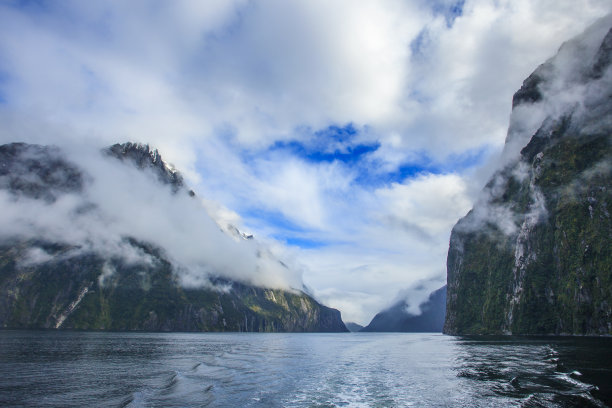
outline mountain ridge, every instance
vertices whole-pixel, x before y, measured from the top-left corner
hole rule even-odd
[[[407,300],[401,300],[390,307],[376,314],[369,324],[358,331],[366,332],[441,332],[444,324],[446,303],[446,285],[430,293],[427,300],[419,305],[421,313],[417,315],[411,314],[407,311],[408,305]]]
[[[180,275],[186,266],[178,266],[166,250],[152,242],[126,235],[113,248],[117,251],[101,250],[97,242],[62,242],[62,231],[55,231],[47,237],[36,238],[37,228],[46,227],[42,220],[27,237],[17,228],[4,229],[0,241],[0,328],[41,328],[97,330],[200,331],[347,331],[338,311],[322,305],[302,291],[260,287],[252,284],[229,279],[210,270],[203,281],[189,284],[181,281]],[[87,191],[93,177],[67,158],[61,148],[15,143],[0,146],[0,197],[11,208],[16,208],[14,216],[24,218],[19,225],[27,225],[26,211],[19,210],[35,204],[35,212],[77,202],[68,214],[81,219],[107,218]],[[186,187],[181,174],[167,165],[157,151],[146,145],[127,143],[113,145],[101,154],[129,163],[141,171],[153,170],[157,183],[170,185],[174,195],[183,190],[194,196]],[[61,224],[65,231],[70,232],[71,226]]]

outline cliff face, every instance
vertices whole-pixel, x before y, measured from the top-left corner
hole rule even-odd
[[[0,328],[51,328],[97,330],[200,331],[310,332],[319,331],[346,331],[338,311],[321,305],[303,293],[261,288],[224,280],[216,280],[213,287],[185,288],[176,283],[171,264],[154,248],[131,241],[153,259],[152,265],[129,265],[119,259],[105,259],[94,253],[70,256],[70,248],[42,242],[24,242],[0,247]],[[53,255],[52,260],[34,265],[27,265],[28,254],[39,249]]]
[[[377,314],[367,326],[359,331],[369,332],[441,332],[443,327],[445,317],[446,295],[446,287],[443,287],[430,294],[428,300],[420,305],[421,315],[412,315],[407,312],[407,305],[406,301],[401,301],[389,308]]]
[[[487,184],[480,199],[466,216],[457,223],[452,232],[447,261],[448,298],[444,332],[448,334],[612,334],[612,176],[612,70],[609,65],[612,58],[612,21],[609,17],[600,21],[581,36],[563,45],[556,56],[538,68],[524,83],[513,99],[513,111],[505,150],[506,164]]]
[[[195,285],[183,285],[177,275],[177,268],[170,255],[153,243],[125,235],[120,247],[123,253],[97,250],[95,245],[85,243],[78,245],[62,242],[60,232],[57,239],[24,237],[19,231],[2,231],[0,242],[0,328],[44,328],[98,330],[200,331],[325,332],[347,331],[337,310],[325,307],[303,292],[264,288],[216,276],[211,271],[207,280]],[[0,145],[0,198],[19,204],[22,199],[50,204],[72,195],[83,195],[86,190],[88,176],[72,163],[56,148],[20,144]],[[152,168],[159,182],[170,185],[172,192],[187,191],[179,173],[169,169],[156,151],[152,151],[146,146],[127,144],[113,146],[104,152],[109,155],[136,165],[139,169]],[[93,203],[76,208],[80,215],[98,216]],[[124,254],[138,254],[137,261]]]

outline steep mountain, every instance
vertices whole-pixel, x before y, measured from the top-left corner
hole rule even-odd
[[[184,181],[182,175],[177,171],[169,166],[162,158],[157,149],[153,150],[148,145],[144,145],[136,143],[127,142],[122,144],[115,144],[111,146],[103,151],[109,156],[114,157],[122,161],[128,162],[134,165],[140,170],[151,169],[160,183],[171,185],[172,189],[175,193],[184,187]],[[194,194],[192,190],[188,192],[193,196]]]
[[[60,148],[17,143],[0,146],[0,202],[5,211],[0,222],[0,328],[51,328],[97,330],[208,331],[255,331],[278,332],[347,331],[337,310],[325,307],[304,292],[296,289],[267,288],[250,282],[248,278],[234,279],[213,268],[214,260],[208,265],[180,263],[179,258],[157,243],[155,235],[146,237],[135,227],[132,235],[121,232],[113,214],[106,213],[109,207],[120,211],[129,204],[109,198],[110,206],[103,209],[92,186],[97,175],[87,171],[73,161]],[[184,190],[186,199],[192,201],[195,194],[186,188],[182,176],[163,161],[158,152],[145,145],[127,144],[110,146],[99,157],[122,177],[132,177],[134,172],[148,172],[152,184],[144,186],[143,191],[150,191],[151,200],[146,201],[149,206],[166,205],[161,213],[174,210],[172,206]],[[253,273],[264,274],[266,264],[283,271],[287,267],[279,261],[270,260],[257,265]],[[99,191],[113,196],[113,188],[119,189],[122,180],[113,178]],[[160,227],[162,220],[152,217],[145,220],[160,237],[167,231]],[[205,244],[186,240],[185,245],[196,247],[191,253],[200,254],[198,247]],[[248,261],[258,261],[266,255],[256,246],[257,252]],[[229,242],[236,237],[225,237],[218,228],[214,239],[226,238]],[[252,237],[240,235],[242,241],[254,246]],[[169,188],[156,190],[155,183]],[[129,213],[129,218],[142,215]],[[119,242],[112,241],[118,233]],[[148,208],[140,208],[144,214]]]
[[[346,322],[345,324],[347,328],[350,332],[357,332],[361,330],[364,327],[359,324],[352,322]]]
[[[610,16],[599,21],[580,36],[564,44],[556,56],[537,68],[514,96],[512,113],[504,154],[504,166],[492,177],[472,210],[455,225],[451,235],[447,261],[448,300],[444,332],[450,334],[556,334],[597,335],[612,334],[612,221],[610,217],[612,194],[612,20]]]
[[[444,324],[446,303],[446,285],[430,294],[428,300],[420,304],[421,314],[417,315],[413,315],[408,312],[408,305],[406,300],[402,300],[391,307],[377,314],[367,326],[360,330],[363,332],[441,332]]]

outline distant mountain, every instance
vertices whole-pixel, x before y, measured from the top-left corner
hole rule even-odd
[[[444,324],[446,305],[446,285],[430,294],[428,300],[420,305],[421,315],[412,315],[407,311],[408,307],[406,300],[400,301],[388,309],[377,314],[367,326],[360,330],[364,332],[442,332],[442,328]]]
[[[353,322],[346,322],[345,325],[350,332],[357,332],[361,330],[364,326],[358,324]]]
[[[0,233],[0,328],[44,328],[100,330],[203,331],[330,332],[347,331],[337,310],[323,306],[299,289],[272,289],[253,284],[247,279],[233,279],[213,270],[214,260],[208,265],[198,265],[198,271],[185,270],[190,266],[178,263],[175,256],[157,243],[156,236],[144,238],[138,231],[120,236],[120,242],[113,242],[115,215],[104,211],[96,200],[101,198],[90,190],[92,181],[98,175],[87,172],[68,157],[67,153],[55,147],[15,143],[0,146],[0,199],[4,204],[3,229]],[[165,206],[161,211],[181,211],[172,207],[175,202],[172,196],[185,192],[193,197],[194,193],[186,189],[182,176],[164,162],[158,152],[145,145],[129,143],[113,145],[102,153],[118,176],[103,193],[110,196],[111,207],[121,211],[125,203],[112,201],[113,189],[130,177],[129,171],[148,171],[159,184],[170,186],[169,190],[153,190],[146,207]],[[273,259],[252,269],[263,275],[265,264],[283,270],[287,266]],[[198,243],[186,241],[185,245],[195,246],[191,253],[198,254]],[[227,237],[252,242],[252,236]],[[258,248],[254,261],[267,256]],[[164,235],[164,230],[154,224],[150,229]],[[146,222],[161,224],[161,220],[153,218]],[[83,229],[90,229],[90,235],[84,234]],[[65,219],[52,214],[65,214]],[[151,209],[142,207],[142,214]]]
[[[612,335],[612,144],[612,15],[595,24],[582,35],[564,44],[556,56],[537,68],[524,82],[513,98],[513,109],[505,149],[506,164],[491,179],[473,209],[455,225],[451,235],[447,261],[448,304],[444,332],[450,334],[545,334]]]

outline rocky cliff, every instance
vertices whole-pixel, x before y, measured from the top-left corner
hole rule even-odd
[[[564,44],[556,56],[539,67],[524,83],[513,99],[513,108],[504,155],[504,166],[492,177],[472,210],[452,230],[447,261],[448,298],[444,332],[448,334],[561,334],[594,335],[612,334],[612,176],[612,68],[612,19],[608,17],[601,20],[579,37]]]
[[[420,305],[421,314],[413,315],[408,312],[408,304],[404,299],[391,307],[377,314],[367,326],[359,331],[366,332],[441,332],[443,327],[445,317],[446,297],[446,287],[443,287],[430,294],[427,300]]]
[[[123,235],[119,245],[101,247],[109,238],[92,242],[89,236],[79,242],[65,238],[85,224],[103,216],[108,221],[112,215],[101,213],[88,189],[90,175],[73,162],[58,148],[17,143],[0,146],[0,197],[8,209],[0,236],[0,328],[43,328],[101,330],[315,332],[347,331],[337,310],[325,307],[300,290],[269,289],[243,281],[230,279],[209,270],[201,281],[187,284],[179,278],[180,267],[171,254],[154,242],[135,236]],[[182,191],[189,193],[180,174],[165,164],[157,152],[144,145],[125,144],[112,146],[103,152],[111,160],[119,159],[140,170],[150,169],[158,182],[171,187],[170,194]],[[75,225],[57,225],[51,220],[33,222],[26,217],[45,217],[45,211],[66,203],[79,202],[68,214],[76,220]],[[27,225],[34,225],[29,233],[14,227]],[[75,198],[87,197],[83,204]],[[24,218],[17,224],[14,218]]]

